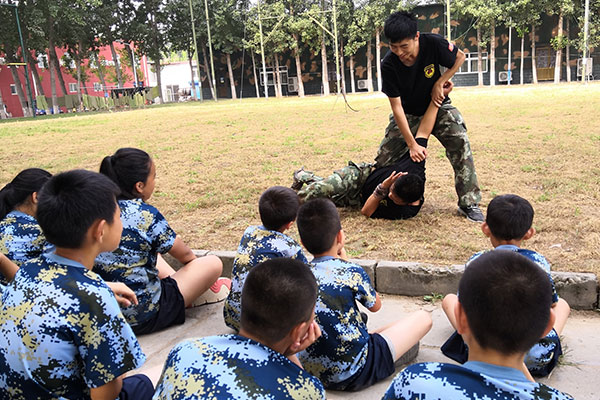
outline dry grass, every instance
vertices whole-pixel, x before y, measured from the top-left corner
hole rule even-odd
[[[387,122],[390,106],[383,96],[349,95],[350,104],[360,112],[345,111],[343,101],[334,97],[298,99],[225,101],[157,107],[131,112],[64,117],[32,121],[11,121],[0,124],[0,184],[4,184],[23,168],[37,166],[56,172],[77,167],[97,170],[102,157],[125,145],[143,148],[155,158],[158,173],[156,190],[150,202],[157,206],[191,247],[205,249],[234,250],[246,225],[259,223],[256,203],[261,191],[272,185],[290,185],[292,172],[303,165],[324,176],[349,161],[367,161],[373,158]],[[600,272],[600,90],[600,84],[595,83],[585,87],[578,85],[547,85],[490,89],[457,88],[452,95],[454,103],[462,112],[467,123],[483,197],[483,209],[495,194],[516,193],[530,200],[536,211],[534,225],[539,233],[525,245],[544,254],[557,270]],[[477,225],[457,216],[452,170],[438,141],[432,138],[427,169],[426,203],[418,217],[407,221],[366,220],[355,210],[341,210],[349,254],[354,257],[424,262],[442,265],[462,263],[473,253],[490,246]]]

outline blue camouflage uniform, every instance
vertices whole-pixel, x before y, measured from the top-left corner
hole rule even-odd
[[[123,315],[133,327],[151,319],[158,311],[158,306],[161,293],[161,287],[156,264],[158,253],[166,253],[170,250],[174,243],[176,235],[160,212],[154,207],[139,199],[133,200],[119,200],[120,214],[123,225],[122,237],[118,248],[112,252],[101,253],[96,259],[94,271],[100,274],[107,281],[123,282],[136,293],[138,304],[123,309]]]
[[[549,374],[556,364],[558,356],[562,354],[562,350],[559,336],[553,328],[550,332],[529,350],[525,357],[525,363],[528,369],[533,376],[545,376]],[[557,302],[559,298],[555,288],[555,284],[550,274],[551,267],[550,264],[544,256],[532,250],[524,249],[514,245],[500,245],[493,250],[507,250],[516,252],[528,258],[549,274],[548,276],[552,285],[552,300],[553,304]],[[492,250],[486,250],[474,254],[469,260],[466,265],[481,255]]]
[[[188,340],[180,343],[172,349],[168,357],[153,399],[214,399],[325,399],[325,391],[320,381],[279,353],[266,346],[251,339],[236,335],[224,335]]]
[[[245,231],[238,247],[236,256],[233,265],[231,290],[224,304],[223,312],[226,325],[231,328],[237,331],[240,329],[241,308],[241,293],[246,278],[251,269],[260,263],[273,258],[286,257],[296,259],[307,264],[307,260],[300,245],[292,238],[280,232],[266,229],[264,226],[250,226]]]
[[[298,356],[306,370],[319,378],[327,388],[338,390],[345,390],[343,383],[357,374],[366,363],[368,349],[369,335],[366,325],[362,320],[356,301],[360,303],[367,308],[373,307],[376,302],[376,293],[367,274],[362,267],[338,258],[326,256],[317,258],[312,261],[313,266],[312,270],[319,285],[319,292],[315,310],[315,318],[322,330],[321,337]]]
[[[54,246],[47,242],[43,233],[37,221],[34,217],[19,211],[13,210],[7,214],[5,218],[0,221],[0,252],[7,256],[9,259],[19,266],[25,262],[38,256],[47,251],[52,250]],[[7,284],[8,282],[4,276],[0,273],[0,284]]]
[[[383,400],[401,399],[436,400],[448,399],[457,400],[511,400],[515,399],[524,400],[563,400],[574,399],[569,395],[543,384],[529,381],[521,371],[511,368],[474,361],[470,361],[462,365],[458,365],[433,362],[410,365],[395,377],[385,394]]]
[[[89,388],[99,387],[142,365],[145,358],[134,334],[122,315],[113,293],[101,277],[80,264],[52,253],[47,253],[22,265],[12,282],[3,293],[0,308],[0,399],[66,398],[73,399],[90,398]]]

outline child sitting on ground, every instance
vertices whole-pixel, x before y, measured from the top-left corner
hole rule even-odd
[[[185,320],[185,307],[223,300],[228,292],[230,283],[228,279],[218,279],[222,271],[222,264],[219,258],[213,255],[197,258],[192,251],[171,228],[161,213],[154,207],[146,203],[154,191],[156,171],[155,164],[147,153],[141,150],[132,148],[121,148],[113,155],[104,158],[99,171],[112,179],[120,188],[118,201],[121,212],[120,217],[123,223],[123,234],[118,248],[112,252],[100,254],[96,260],[94,268],[105,280],[123,282],[135,292],[139,304],[124,308],[123,313],[137,335],[154,332],[176,324],[183,324]],[[185,265],[176,272],[158,255],[167,252]],[[212,298],[198,298],[204,293]]]
[[[496,250],[485,254],[473,261],[465,271],[459,283],[459,297],[453,312],[457,330],[469,347],[468,362],[462,365],[431,362],[411,365],[395,377],[384,396],[383,400],[402,399],[511,399],[530,400],[545,399],[564,400],[572,397],[546,385],[529,381],[522,370],[525,354],[537,341],[553,328],[556,310],[552,307],[552,288],[546,274],[530,260],[514,252],[505,250]]]
[[[51,250],[52,246],[47,242],[35,217],[37,208],[39,189],[50,179],[51,174],[40,168],[30,168],[22,171],[9,183],[0,190],[0,251],[18,266],[27,261],[40,255],[45,251]],[[8,279],[0,273],[0,284],[8,284]]]
[[[124,374],[141,366],[145,358],[134,334],[124,318],[115,297],[102,278],[91,271],[96,256],[101,252],[114,250],[119,243],[122,228],[116,198],[119,189],[106,177],[90,171],[76,170],[57,175],[49,180],[39,192],[37,218],[47,240],[56,246],[55,251],[45,253],[21,266],[12,283],[5,288],[0,309],[0,399],[62,398],[127,399],[151,399],[154,386],[147,375],[136,375],[123,379]]]
[[[369,386],[393,374],[395,370],[394,362],[419,342],[422,337],[430,330],[432,323],[429,313],[422,310],[369,333],[356,303],[358,301],[372,312],[378,311],[381,307],[381,300],[372,285],[369,277],[362,267],[345,260],[344,242],[345,238],[337,209],[329,199],[317,198],[307,202],[300,207],[297,223],[302,243],[315,258],[312,262],[312,270],[319,285],[319,296],[316,308],[316,319],[323,333],[317,341],[303,352],[299,353],[299,357],[305,369],[319,378],[327,389],[356,391]]]
[[[188,340],[178,344],[169,354],[154,398],[165,399],[325,399],[325,391],[320,381],[302,369],[295,354],[313,343],[320,334],[319,326],[314,322],[314,312],[317,295],[317,283],[308,266],[300,261],[288,258],[275,258],[263,262],[251,269],[246,278],[242,293],[241,327],[239,333]]]
[[[300,245],[293,239],[283,232],[289,229],[295,220],[300,203],[298,196],[292,189],[280,186],[275,186],[266,190],[259,199],[259,210],[262,226],[251,226],[246,229],[240,242],[233,265],[231,290],[224,304],[223,312],[226,325],[234,330],[239,331],[241,304],[241,293],[247,275],[252,268],[258,264],[269,259],[280,257],[287,257],[297,259],[306,264],[307,260]]]
[[[553,329],[543,338],[530,349],[525,358],[525,367],[523,371],[532,381],[533,379],[529,374],[540,377],[548,375],[555,366],[562,351],[559,337],[565,325],[570,312],[570,308],[566,301],[558,298],[553,280],[550,275],[550,264],[542,255],[534,251],[520,248],[522,242],[529,239],[535,234],[535,230],[532,226],[534,211],[530,203],[525,199],[513,194],[506,194],[494,198],[488,205],[486,219],[482,226],[483,233],[489,237],[494,250],[509,250],[527,257],[547,273],[551,283],[553,296],[552,306],[556,319]],[[461,337],[454,333],[442,350],[445,354],[459,362],[464,362],[467,358],[468,348],[462,344]],[[459,298],[453,294],[448,294],[443,301],[443,308],[451,324],[456,328],[456,322],[454,318],[454,309]],[[467,270],[472,262],[480,256],[491,251],[487,250],[474,254],[467,263]],[[513,279],[510,275],[506,279]]]

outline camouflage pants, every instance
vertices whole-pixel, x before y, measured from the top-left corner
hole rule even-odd
[[[446,151],[446,156],[454,169],[455,181],[455,187],[458,197],[458,206],[476,205],[480,202],[481,196],[466,127],[462,115],[449,101],[444,103],[438,112],[432,135],[436,137],[444,147]],[[406,143],[392,115],[388,126],[385,131],[385,136],[381,143],[375,160],[377,168],[390,165],[398,161],[408,150]],[[413,136],[416,135],[422,116],[407,115],[406,116]]]
[[[299,197],[305,201],[315,198],[324,197],[331,199],[338,207],[345,207],[350,206],[355,207],[360,206],[360,193],[365,181],[371,172],[373,165],[372,163],[362,163],[356,164],[350,161],[346,167],[335,171],[329,177],[325,178],[320,177],[308,171],[302,171],[298,179],[306,184],[298,192]]]

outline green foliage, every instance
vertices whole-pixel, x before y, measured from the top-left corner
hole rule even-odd
[[[443,300],[444,296],[443,294],[437,293],[432,292],[430,295],[425,295],[423,298],[424,301],[429,302],[432,304],[434,304],[438,301],[439,301]]]

